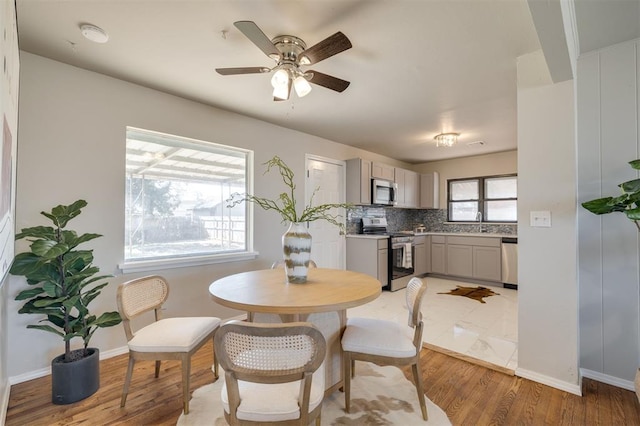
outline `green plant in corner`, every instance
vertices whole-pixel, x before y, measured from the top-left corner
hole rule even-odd
[[[633,221],[639,232],[640,230],[640,179],[634,179],[617,185],[623,190],[621,195],[614,197],[607,197],[593,200],[582,203],[584,208],[593,213],[599,215],[617,212],[621,212],[625,214],[627,218]],[[629,162],[632,168],[636,170],[640,170],[640,158]]]
[[[88,233],[79,235],[74,231],[65,229],[68,222],[80,214],[82,209],[88,204],[85,200],[79,200],[69,205],[58,205],[49,212],[41,212],[54,226],[39,226],[22,229],[16,236],[16,240],[27,238],[30,243],[30,251],[16,255],[10,270],[11,274],[25,277],[30,288],[22,291],[15,297],[17,301],[26,301],[18,312],[46,316],[36,324],[28,325],[27,328],[39,329],[61,336],[65,343],[65,353],[64,362],[71,362],[87,356],[87,346],[96,329],[117,325],[122,321],[118,312],[106,312],[98,317],[90,313],[88,306],[109,282],[96,283],[110,277],[109,275],[97,275],[100,269],[92,265],[93,259],[93,250],[78,250],[78,245],[102,236],[100,234]],[[70,341],[78,336],[84,343],[84,350],[71,351]]]
[[[263,164],[267,166],[264,174],[268,173],[272,168],[277,167],[283,181],[289,190],[280,194],[278,200],[273,200],[249,194],[234,193],[227,201],[227,207],[231,208],[245,201],[252,202],[256,204],[265,210],[276,210],[281,216],[283,223],[290,222],[310,222],[318,220],[324,220],[340,228],[341,233],[344,232],[345,225],[339,221],[340,216],[329,212],[335,208],[350,208],[354,206],[348,203],[335,203],[323,204],[316,206],[313,205],[313,200],[319,188],[315,189],[310,199],[309,204],[305,206],[302,212],[298,215],[296,200],[294,194],[296,186],[294,180],[294,173],[278,156],[274,156],[272,159]]]

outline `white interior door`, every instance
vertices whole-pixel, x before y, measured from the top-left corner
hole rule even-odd
[[[344,203],[345,197],[345,162],[316,156],[306,155],[306,162],[307,176],[305,188],[305,200],[307,205],[312,195],[316,190],[313,200],[314,205],[333,203]],[[312,236],[312,246],[311,257],[319,267],[345,269],[345,237],[340,234],[340,230],[335,226],[324,220],[320,220],[309,223],[309,231]],[[335,209],[330,213],[341,215],[341,221],[345,220],[345,209]]]

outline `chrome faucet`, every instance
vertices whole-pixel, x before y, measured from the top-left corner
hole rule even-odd
[[[480,233],[482,233],[486,232],[486,230],[483,225],[483,216],[481,211],[478,211],[476,215],[476,221],[479,222],[480,226]]]

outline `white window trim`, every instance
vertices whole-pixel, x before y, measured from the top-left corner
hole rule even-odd
[[[156,271],[160,269],[170,269],[186,267],[203,266],[203,265],[253,260],[259,256],[259,252],[251,251],[244,252],[216,254],[201,256],[192,256],[181,258],[173,258],[155,259],[122,263],[118,265],[119,270],[124,274],[139,272],[145,272]]]

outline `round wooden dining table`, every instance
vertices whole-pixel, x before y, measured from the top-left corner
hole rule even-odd
[[[282,322],[307,321],[314,324],[321,330],[327,341],[327,359],[325,360],[326,390],[327,395],[342,385],[342,358],[340,340],[346,324],[346,310],[374,300],[381,294],[381,283],[376,278],[362,273],[344,270],[321,268],[309,268],[307,283],[301,284],[287,284],[284,268],[277,268],[244,272],[224,277],[213,282],[208,289],[212,299],[221,305],[247,312],[247,319],[262,322]]]

